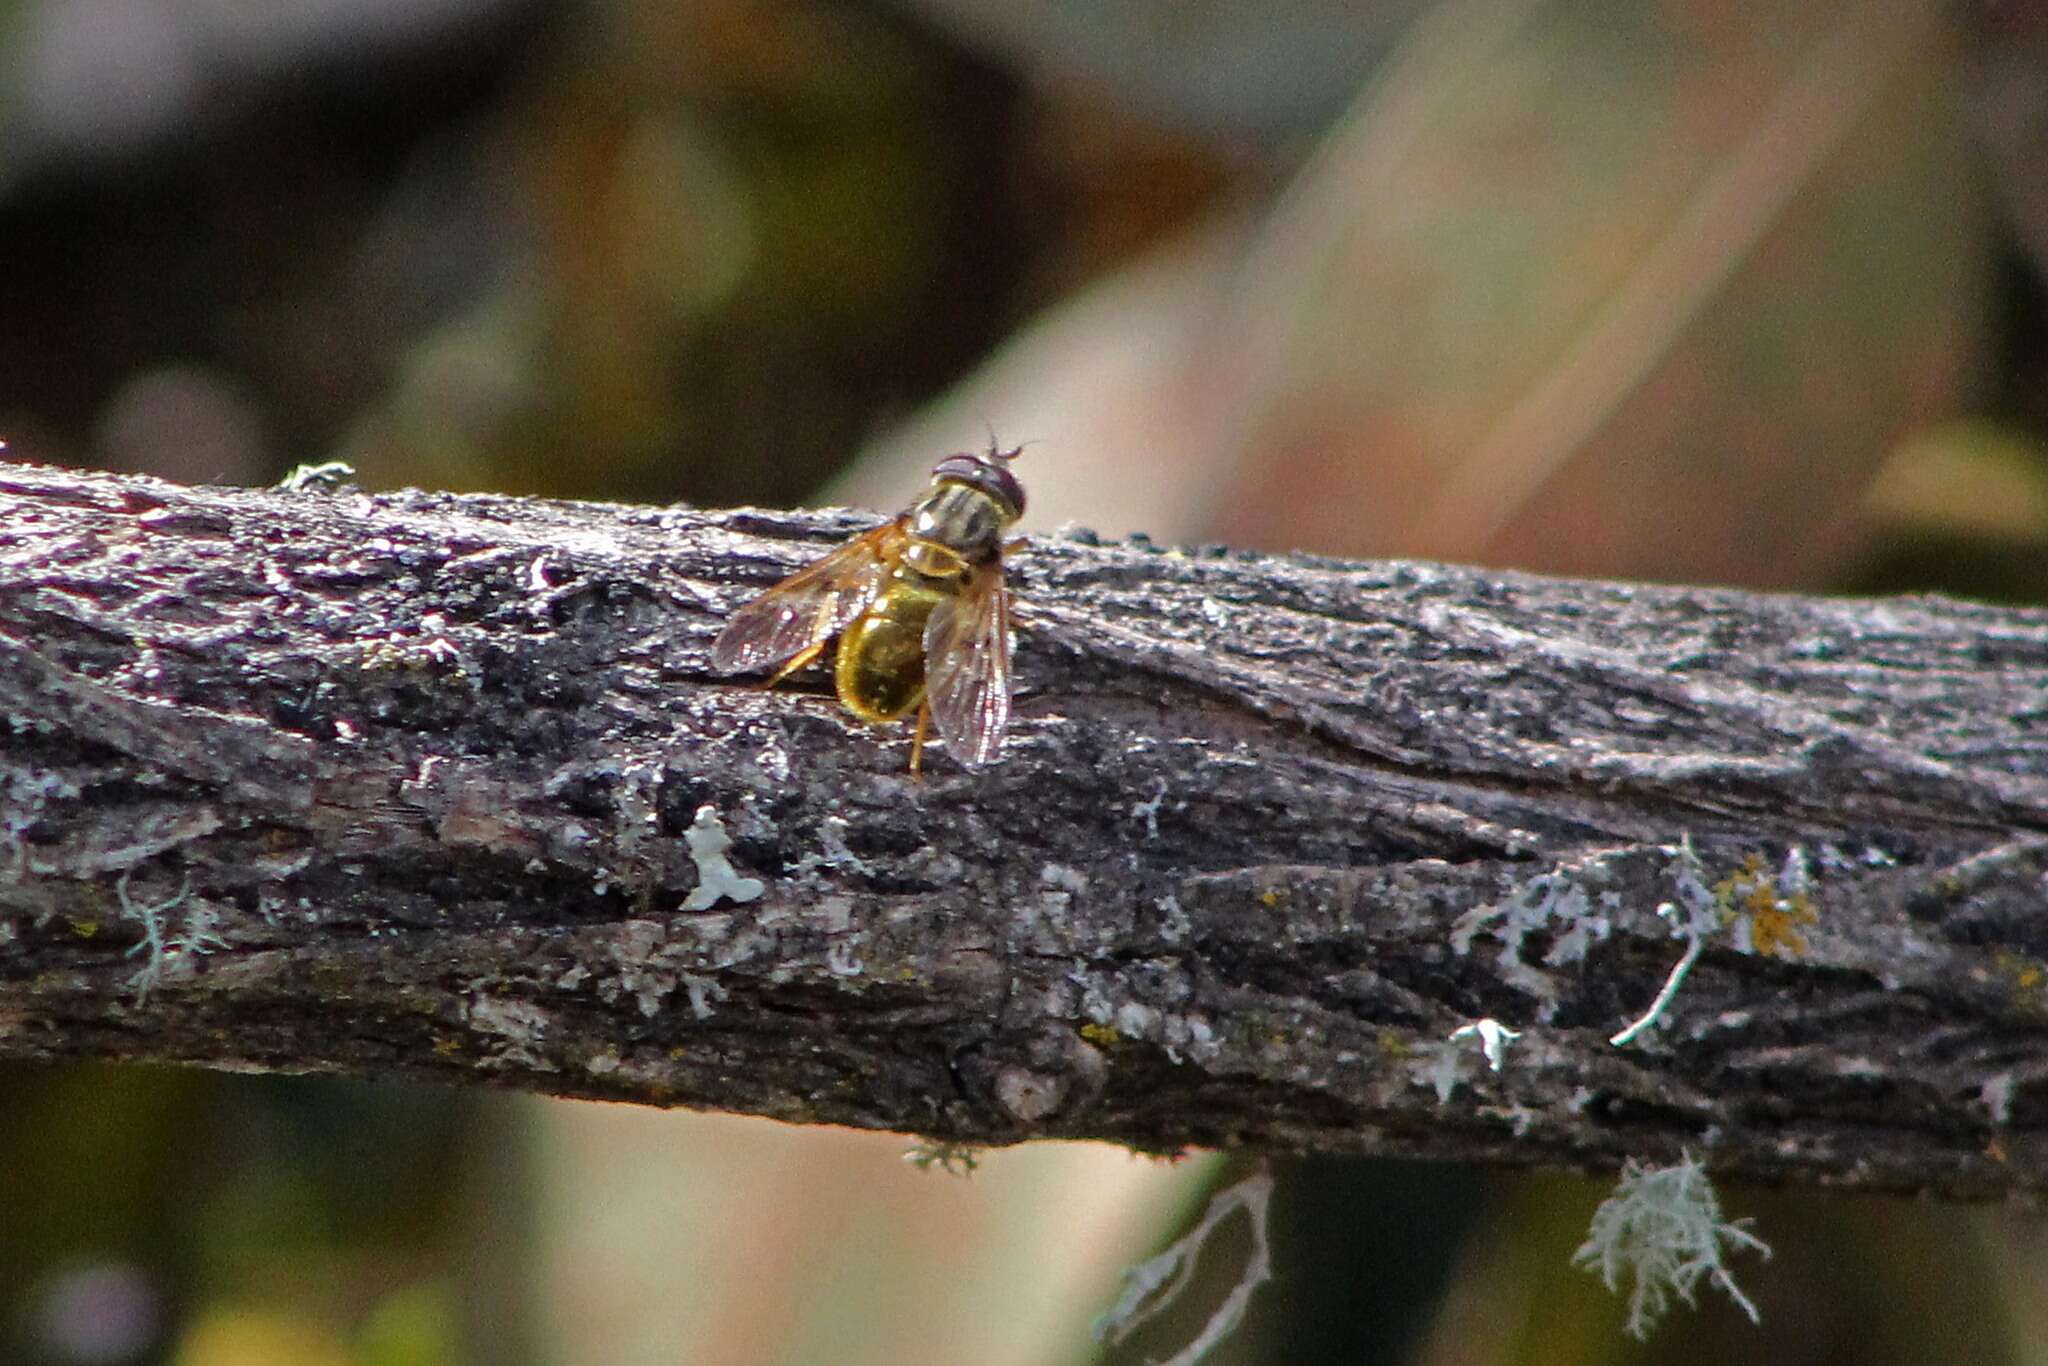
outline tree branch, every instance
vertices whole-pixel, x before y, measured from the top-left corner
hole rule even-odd
[[[737,603],[871,519],[850,514],[712,513],[435,495],[244,491],[5,465],[0,502],[0,1057],[144,1059],[262,1070],[373,1073],[907,1130],[968,1142],[1095,1136],[1161,1151],[1192,1144],[1410,1154],[1604,1169],[1689,1148],[1736,1176],[1982,1196],[2048,1185],[2048,615],[1922,598],[1859,602],[1542,579],[1411,563],[1352,564],[1041,539],[1017,556],[1019,709],[1001,762],[970,774],[936,751],[921,782],[905,774],[908,735],[855,723],[815,674],[770,691],[709,674],[708,643]],[[1683,959],[1691,965],[1660,1019],[1615,1047]]]

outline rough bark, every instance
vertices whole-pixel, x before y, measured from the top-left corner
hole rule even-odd
[[[905,1130],[971,1142],[1094,1136],[1159,1151],[1194,1145],[1410,1154],[1599,1169],[1688,1149],[1743,1177],[1980,1196],[2040,1189],[2048,1156],[2048,614],[1924,598],[1854,601],[1554,580],[1412,563],[1341,563],[1039,538],[1017,556],[1019,708],[1001,762],[969,773],[934,751],[921,781],[906,775],[907,733],[855,723],[816,672],[771,690],[709,673],[707,646],[733,606],[872,518],[844,513],[695,512],[406,493],[240,491],[5,465],[0,502],[0,1057],[145,1059],[241,1069],[379,1074]],[[738,903],[690,829],[730,831],[732,865],[766,892]],[[1697,959],[1658,1025],[1614,1046],[1692,945]],[[1454,1030],[1483,1017],[1520,1030],[1496,1072]]]

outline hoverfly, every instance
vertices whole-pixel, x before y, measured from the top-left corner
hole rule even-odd
[[[841,546],[743,606],[712,645],[712,664],[726,674],[776,667],[770,686],[810,663],[839,635],[834,681],[841,704],[866,722],[885,723],[919,710],[909,769],[918,775],[928,725],[934,722],[950,753],[971,768],[992,760],[1000,747],[1010,713],[1010,614],[1003,567],[1004,533],[1024,513],[1025,492],[1006,466],[1022,449],[999,451],[992,442],[987,455],[951,454],[933,466],[930,489],[904,513]]]

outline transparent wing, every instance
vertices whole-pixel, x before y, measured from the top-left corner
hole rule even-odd
[[[976,568],[962,593],[935,606],[925,632],[927,693],[934,721],[950,755],[969,766],[978,766],[993,759],[1000,747],[1010,714],[1011,654],[1008,596],[1000,560]]]
[[[712,667],[724,673],[748,672],[780,665],[808,648],[838,634],[875,601],[900,557],[906,539],[901,518],[858,536],[764,592],[737,611],[712,646]]]

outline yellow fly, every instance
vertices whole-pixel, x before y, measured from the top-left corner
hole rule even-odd
[[[1005,531],[1024,513],[1025,492],[1007,466],[1022,450],[999,451],[992,445],[987,455],[952,454],[933,466],[930,489],[908,510],[883,526],[856,537],[740,608],[713,645],[712,665],[728,674],[776,668],[771,685],[815,660],[835,636],[840,637],[835,673],[838,698],[855,715],[874,724],[892,721],[919,709],[909,768],[918,774],[928,725],[934,722],[950,753],[970,767],[989,762],[1000,748],[1010,713],[1010,615],[1003,563]]]

